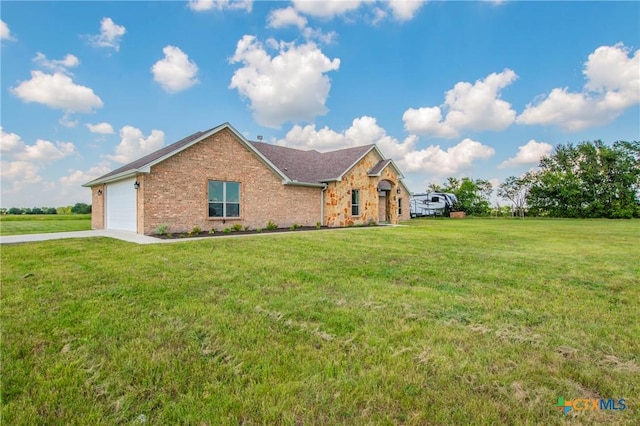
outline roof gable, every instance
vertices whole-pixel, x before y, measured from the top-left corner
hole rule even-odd
[[[248,150],[252,152],[262,160],[267,166],[284,180],[289,180],[270,160],[265,157],[234,128],[228,122],[221,125],[202,132],[197,132],[172,144],[166,146],[158,150],[108,173],[83,185],[89,187],[100,184],[115,181],[141,173],[149,173],[152,166],[198,143],[212,135],[228,128]]]
[[[261,142],[251,142],[264,156],[268,158],[293,182],[317,183],[338,180],[370,151],[374,148],[374,144],[321,153],[315,150],[307,151],[279,146]]]

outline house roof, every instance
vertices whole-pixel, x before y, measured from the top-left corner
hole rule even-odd
[[[142,168],[149,163],[153,162],[158,159],[179,150],[186,145],[195,140],[200,136],[209,131],[199,131],[176,142],[138,159],[108,173],[97,179],[99,180],[106,179],[110,177],[121,175],[129,171],[136,171]]]
[[[368,173],[369,176],[380,176],[381,173],[384,168],[391,163],[391,159],[386,159],[388,160],[382,160],[377,163]]]
[[[376,146],[372,144],[322,153],[315,150],[307,151],[279,146],[261,142],[248,141],[228,123],[218,126],[205,131],[197,132],[110,172],[82,186],[89,187],[115,181],[142,173],[149,173],[152,166],[180,152],[214,134],[226,128],[233,132],[244,146],[255,154],[270,168],[283,179],[284,184],[320,186],[325,182],[341,180],[343,175],[347,172],[370,151],[374,150],[383,158],[381,153]],[[368,172],[370,176],[379,176],[384,168],[392,163],[401,178],[403,176],[391,160],[382,160]]]
[[[338,180],[365,155],[373,149],[375,145],[368,145],[322,153],[315,150],[306,151],[259,142],[250,142],[259,151],[273,162],[292,182],[325,182]]]

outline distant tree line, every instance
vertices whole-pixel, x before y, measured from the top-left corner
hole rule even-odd
[[[73,206],[59,207],[56,208],[52,207],[42,207],[24,208],[22,207],[0,208],[0,214],[4,215],[8,214],[13,215],[43,215],[66,214],[86,214],[91,213],[91,205],[83,203],[77,203]]]
[[[570,144],[561,144],[555,147],[551,154],[542,158],[536,171],[529,172],[519,177],[511,176],[498,186],[497,196],[512,203],[514,212],[521,217],[526,215],[537,216],[575,218],[640,218],[640,142],[617,141],[610,146],[599,140],[582,142],[576,145]],[[442,185],[430,185],[427,191],[439,191],[454,193],[458,199],[458,209],[470,215],[483,216],[491,214],[492,210],[489,199],[494,187],[486,180],[473,180],[466,177],[461,179],[450,178]],[[504,208],[499,206],[494,211],[504,213]]]

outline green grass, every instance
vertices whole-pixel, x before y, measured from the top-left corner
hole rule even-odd
[[[0,236],[13,235],[61,232],[91,230],[91,214],[71,214],[69,215],[6,215],[0,216]]]
[[[327,424],[453,424],[638,424],[640,385],[640,281],[639,221],[509,220],[413,220],[409,227],[384,227],[182,242],[177,244],[140,246],[105,238],[53,241],[1,247],[2,424],[133,424],[145,418],[149,424]],[[571,412],[565,416],[554,407],[558,398],[626,398],[627,410],[620,412]]]

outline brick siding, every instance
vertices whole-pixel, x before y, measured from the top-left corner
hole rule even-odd
[[[105,190],[104,185],[98,185],[91,188],[92,192],[92,204],[91,227],[93,229],[105,229],[105,221],[104,223],[105,215],[104,211]],[[98,194],[100,190],[100,196]]]
[[[321,188],[317,188],[283,185],[281,178],[240,142],[229,129],[225,129],[152,167],[150,173],[140,180],[138,214],[142,219],[142,225],[138,224],[138,231],[147,234],[154,233],[159,225],[166,224],[169,232],[176,233],[189,231],[196,226],[204,230],[214,229],[221,231],[238,223],[251,229],[262,228],[271,220],[281,227],[288,227],[294,224],[313,226],[320,220],[320,206]],[[240,182],[241,217],[237,219],[208,219],[208,180]]]

